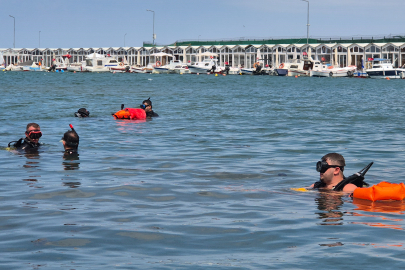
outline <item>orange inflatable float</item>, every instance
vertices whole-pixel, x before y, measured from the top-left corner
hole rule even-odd
[[[405,197],[405,187],[404,183],[396,184],[383,181],[376,185],[366,188],[356,188],[353,193],[353,198],[363,199],[372,201],[389,200],[403,200]]]
[[[114,114],[112,114],[115,119],[123,119],[138,120],[142,120],[146,119],[146,113],[143,109],[137,108],[126,108],[119,111]]]
[[[393,212],[404,212],[405,210],[405,202],[396,200],[374,201],[365,200],[363,199],[353,198],[353,203],[357,208],[353,210],[358,210],[370,212],[392,213]],[[356,213],[355,215],[361,216],[363,214]]]

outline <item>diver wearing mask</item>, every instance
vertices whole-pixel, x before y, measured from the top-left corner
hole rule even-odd
[[[344,169],[345,165],[345,160],[343,156],[337,153],[329,153],[320,159],[322,160],[317,163],[317,170],[320,174],[320,181],[314,183],[311,187],[317,189],[322,188],[326,189],[335,190],[336,186],[342,182],[345,178],[343,174]],[[341,191],[351,193],[358,187],[351,183],[347,183],[342,187]]]
[[[76,112],[74,113],[75,117],[83,118],[85,117],[89,117],[90,112],[85,108],[81,108]]]
[[[151,118],[152,117],[158,117],[159,115],[152,110],[152,102],[149,97],[146,101],[145,99],[140,106],[140,108],[145,110],[146,116],[147,117]]]
[[[40,137],[41,139],[42,133],[39,125],[35,123],[29,123],[26,128],[26,132],[25,133],[26,137],[22,138],[17,141],[13,141],[8,144],[8,147],[12,146],[20,150],[21,150],[37,149],[41,144],[39,142]]]

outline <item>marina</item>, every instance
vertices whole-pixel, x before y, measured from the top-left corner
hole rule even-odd
[[[308,44],[304,43],[297,43],[302,40],[289,39],[277,40],[257,40],[247,41],[239,40],[218,42],[198,41],[190,41],[176,42],[172,45],[162,46],[147,44],[141,47],[89,48],[42,48],[0,49],[2,54],[5,68],[11,65],[15,66],[29,60],[40,63],[45,70],[53,65],[55,61],[59,63],[56,67],[66,70],[67,66],[78,66],[85,61],[87,68],[81,70],[105,72],[110,70],[111,64],[104,64],[107,58],[115,61],[113,71],[120,72],[126,71],[143,72],[170,73],[179,73],[174,71],[175,66],[187,65],[191,73],[205,73],[211,70],[215,73],[238,74],[252,74],[255,65],[259,62],[261,67],[267,69],[265,73],[272,75],[311,76],[310,70],[314,70],[312,63],[305,63],[305,61],[320,61],[318,67],[322,64],[338,70],[326,72],[315,72],[316,76],[330,75],[335,76],[343,76],[345,71],[337,71],[342,68],[350,68],[345,72],[352,76],[364,72],[366,62],[370,59],[378,58],[388,60],[396,69],[405,65],[405,38],[401,37],[391,38],[383,38],[378,39],[342,40],[324,40],[310,39]],[[100,63],[103,67],[92,67],[92,55],[97,55]],[[292,66],[288,72],[282,70],[284,66]],[[306,67],[296,68],[301,62]],[[167,69],[171,61],[174,66]]]

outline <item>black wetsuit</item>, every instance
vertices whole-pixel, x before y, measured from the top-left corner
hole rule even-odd
[[[78,155],[78,150],[76,149],[68,149],[64,151],[64,154],[67,155]]]
[[[312,188],[317,189],[326,187],[326,184],[325,183],[321,181],[318,181],[314,183],[314,187]]]
[[[83,114],[79,112],[76,112],[74,113],[75,117],[84,118],[84,117],[88,117],[88,115]]]
[[[152,110],[148,112],[146,112],[146,116],[149,117],[158,117],[159,115]]]
[[[332,190],[337,191],[343,191],[344,188],[347,184],[351,183],[357,186],[357,187],[361,187],[368,186],[368,184],[362,180],[364,180],[364,178],[358,180],[360,181],[346,181],[349,179],[345,178],[335,186]],[[326,185],[325,183],[321,181],[318,181],[314,183],[314,189],[317,189],[326,187]]]
[[[21,138],[21,139],[15,142],[12,146],[16,147],[19,150],[26,150],[35,149],[39,148],[40,144],[41,143],[35,143],[28,140],[30,139],[26,138]],[[9,145],[10,146],[13,142],[10,142]]]
[[[79,158],[78,150],[76,149],[67,149],[64,151],[63,158],[66,160],[78,160]]]

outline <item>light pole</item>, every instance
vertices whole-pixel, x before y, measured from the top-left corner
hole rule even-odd
[[[14,19],[14,41],[13,46],[15,49],[15,17],[10,15],[8,15]]]
[[[153,46],[155,45],[155,41],[156,35],[155,37],[154,27],[155,15],[155,11],[147,9],[147,11],[153,12]]]
[[[125,46],[125,38],[127,34],[128,33],[125,33],[124,38],[124,48]]]
[[[39,47],[37,48],[40,48],[40,35],[41,31],[39,31]]]
[[[309,35],[309,25],[310,27],[309,20],[309,0],[301,0],[307,2],[308,4],[307,19],[307,43],[308,45]]]

